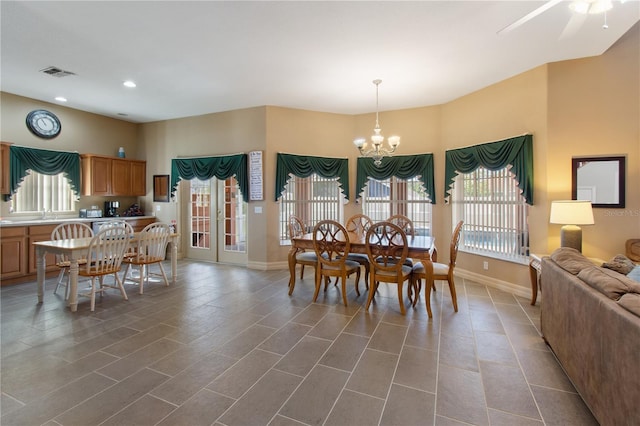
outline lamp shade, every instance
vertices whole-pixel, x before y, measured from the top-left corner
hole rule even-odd
[[[550,223],[554,224],[573,225],[594,225],[594,220],[591,203],[590,201],[562,200],[564,201],[553,201],[551,205],[550,219]]]

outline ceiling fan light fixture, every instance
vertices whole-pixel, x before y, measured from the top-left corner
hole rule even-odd
[[[598,14],[606,12],[612,9],[613,6],[611,0],[597,0],[591,4],[591,6],[589,9],[589,14]]]
[[[573,12],[581,14],[600,14],[608,11],[612,9],[613,5],[611,0],[576,0],[570,3],[569,7]]]
[[[581,1],[577,0],[570,3],[569,7],[573,12],[581,14],[587,14],[589,11],[590,7],[590,3],[586,1]]]

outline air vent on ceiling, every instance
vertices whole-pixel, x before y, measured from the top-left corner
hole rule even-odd
[[[76,74],[70,71],[66,71],[59,68],[57,67],[51,66],[44,69],[40,70],[42,72],[49,75],[56,77],[64,77],[73,75],[77,75]]]

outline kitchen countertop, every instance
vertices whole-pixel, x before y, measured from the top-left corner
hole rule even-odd
[[[4,219],[0,220],[0,228],[5,227],[30,226],[37,225],[44,225],[57,224],[67,222],[85,222],[89,223],[110,220],[129,220],[155,218],[153,216],[123,216],[119,217],[113,217],[91,218],[67,217],[40,219],[27,219],[23,220],[17,219],[16,220],[10,219],[11,220]]]

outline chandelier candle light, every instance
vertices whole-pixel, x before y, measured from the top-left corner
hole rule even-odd
[[[387,141],[389,146],[388,148],[382,145],[385,139],[383,135],[381,135],[381,129],[379,123],[378,98],[378,87],[382,80],[377,79],[373,81],[376,87],[376,121],[374,129],[374,133],[371,137],[372,146],[368,149],[366,141],[364,138],[357,138],[353,143],[358,149],[361,155],[367,157],[373,157],[375,166],[380,166],[382,162],[382,158],[386,156],[390,156],[396,149],[400,143],[400,136],[390,136]]]

